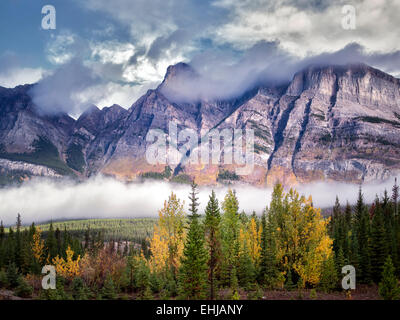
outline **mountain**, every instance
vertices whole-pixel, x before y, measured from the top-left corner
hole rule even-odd
[[[163,82],[155,90],[150,90],[140,98],[127,110],[117,105],[102,109],[92,106],[76,120],[65,114],[43,115],[33,103],[29,94],[32,85],[20,86],[13,89],[0,88],[0,176],[5,180],[19,180],[28,178],[33,175],[42,175],[58,177],[69,175],[82,179],[100,173],[114,176],[123,180],[132,180],[141,177],[165,178],[170,177],[164,165],[152,165],[147,162],[145,156],[150,143],[145,141],[149,130],[157,129],[167,133],[171,121],[177,124],[178,130],[188,128],[194,130],[200,138],[213,129],[253,129],[255,138],[255,167],[249,175],[238,175],[234,172],[240,165],[207,165],[180,163],[170,165],[173,181],[186,181],[194,177],[199,184],[232,183],[249,183],[257,185],[270,185],[279,180],[289,185],[323,180],[328,181],[362,182],[386,179],[400,172],[400,80],[378,70],[363,64],[319,66],[311,66],[297,73],[289,83],[276,86],[257,86],[234,99],[221,101],[202,99],[190,102],[173,98],[186,93],[179,92],[179,84],[187,78],[196,80],[197,74],[188,64],[180,63],[168,68]]]

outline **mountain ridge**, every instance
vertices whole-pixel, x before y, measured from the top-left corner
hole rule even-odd
[[[35,152],[32,144],[40,138],[56,147],[59,160],[70,168],[72,173],[82,179],[100,173],[113,176],[123,180],[135,180],[146,172],[162,174],[166,165],[150,165],[145,159],[147,143],[145,138],[150,129],[159,129],[167,133],[169,121],[177,122],[178,129],[191,128],[201,136],[213,129],[253,129],[255,134],[255,166],[251,175],[238,177],[223,173],[235,171],[235,165],[177,165],[172,167],[176,175],[193,178],[200,184],[231,183],[248,183],[258,185],[270,185],[279,180],[288,185],[318,181],[333,181],[360,182],[386,179],[400,170],[400,80],[379,70],[363,64],[318,66],[313,64],[294,74],[292,80],[278,86],[268,86],[258,85],[239,96],[230,100],[173,101],[170,96],[174,89],[174,83],[182,75],[197,78],[196,71],[184,62],[167,68],[165,78],[156,89],[149,90],[127,110],[117,105],[101,109],[93,105],[76,120],[66,114],[42,115],[30,98],[28,92],[32,85],[20,86],[12,89],[0,88],[0,158],[6,159],[9,154],[31,154]],[[0,163],[0,173],[12,173],[14,169],[9,163],[5,165]]]

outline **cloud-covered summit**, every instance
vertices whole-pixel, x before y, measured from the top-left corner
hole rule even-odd
[[[48,87],[50,82],[57,84],[56,78],[63,73],[71,75],[76,71],[76,79],[67,80],[64,86],[50,86],[59,92],[62,99],[49,98],[54,101],[53,108],[77,114],[82,111],[82,105],[95,104],[101,107],[117,103],[127,108],[150,88],[155,88],[163,80],[167,67],[183,61],[190,64],[204,81],[200,81],[186,99],[201,98],[223,98],[238,94],[255,83],[269,81],[287,81],[300,67],[313,63],[325,63],[364,62],[396,76],[400,74],[399,64],[400,30],[397,25],[400,8],[400,2],[392,0],[355,0],[350,3],[339,0],[208,0],[204,1],[186,0],[124,0],[52,1],[58,13],[57,30],[45,31],[39,28],[41,7],[40,3],[24,0],[17,4],[11,0],[3,0],[1,25],[6,37],[0,46],[0,58],[9,53],[22,57],[16,66],[0,69],[0,86],[11,87],[19,83],[31,83],[42,79],[40,86]],[[343,8],[347,4],[353,5],[356,11],[356,30],[346,30],[342,28]],[[194,85],[184,80],[181,86],[189,91]],[[45,104],[40,94],[36,99]]]

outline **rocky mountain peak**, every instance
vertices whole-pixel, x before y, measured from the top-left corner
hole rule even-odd
[[[91,105],[77,120],[75,126],[77,128],[84,128],[90,132],[93,133],[97,132],[99,128],[98,127],[99,123],[101,119],[101,111],[97,106]]]
[[[57,148],[63,162],[82,176],[100,173],[113,175],[121,179],[134,179],[146,172],[163,172],[165,165],[151,165],[144,159],[147,147],[146,134],[152,129],[167,131],[170,121],[175,121],[180,129],[189,128],[199,132],[206,132],[214,128],[218,129],[253,128],[255,137],[255,167],[252,175],[236,178],[241,182],[263,185],[279,180],[287,184],[324,180],[360,182],[385,179],[395,172],[400,172],[400,80],[364,64],[334,65],[311,65],[295,74],[291,82],[278,88],[271,86],[258,87],[231,101],[209,101],[200,97],[197,101],[187,102],[173,99],[180,95],[188,94],[187,82],[194,80],[199,76],[189,64],[181,63],[168,67],[164,80],[157,89],[149,91],[135,102],[128,111],[117,104],[101,109],[91,105],[76,121],[67,115],[48,116],[37,113],[29,95],[30,86],[20,86],[13,89],[0,88],[0,143],[8,153],[32,153],[34,141],[43,136]],[[236,166],[210,165],[199,167],[180,164],[177,173],[188,175],[203,184],[217,183],[220,172],[235,170]]]
[[[163,82],[164,84],[173,79],[179,77],[183,75],[188,76],[194,76],[195,72],[193,68],[188,64],[183,62],[181,62],[174,65],[170,65],[167,69]]]

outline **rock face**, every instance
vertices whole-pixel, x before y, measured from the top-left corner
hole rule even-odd
[[[323,180],[354,182],[382,180],[400,172],[400,80],[366,65],[326,66],[311,66],[295,74],[291,82],[277,87],[256,87],[238,98],[227,101],[213,101],[179,102],[176,82],[182,81],[182,76],[196,78],[197,74],[190,66],[182,63],[168,68],[164,81],[154,90],[150,90],[127,110],[115,105],[101,110],[93,105],[75,121],[64,113],[50,117],[40,114],[32,103],[29,94],[30,86],[22,86],[11,89],[0,88],[0,157],[9,161],[21,161],[50,168],[49,174],[72,174],[82,178],[99,173],[108,174],[126,180],[131,180],[146,172],[163,174],[166,164],[149,164],[146,160],[146,151],[151,143],[145,140],[149,130],[156,129],[168,134],[170,122],[176,123],[178,130],[191,129],[201,138],[213,129],[252,129],[254,133],[255,166],[250,174],[241,176],[232,173],[240,166],[236,164],[189,164],[185,162],[170,164],[175,176],[194,177],[199,184],[212,184],[218,181],[242,182],[258,185],[269,185],[278,180],[291,184]],[[32,175],[46,175],[46,171],[31,168]],[[181,141],[178,148],[187,142]],[[5,166],[4,160],[0,166]]]

